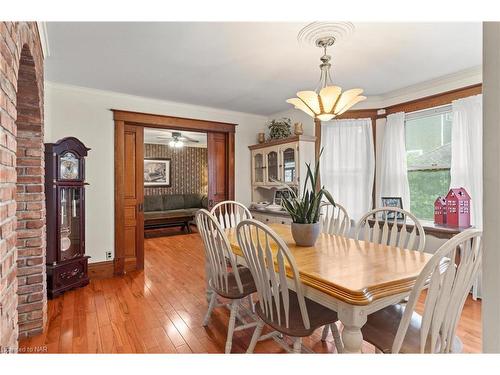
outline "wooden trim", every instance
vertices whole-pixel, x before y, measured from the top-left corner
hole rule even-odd
[[[262,143],[251,145],[247,147],[251,150],[252,150],[264,148],[288,143],[292,142],[301,141],[315,141],[318,139],[315,137],[308,136],[302,135],[298,136],[291,136],[286,138],[278,139]]]
[[[92,263],[88,263],[88,274],[90,279],[103,279],[110,278],[114,276],[114,262],[111,260],[107,261]]]
[[[125,203],[123,199],[124,193],[124,140],[125,126],[128,125],[166,129],[187,130],[208,133],[226,133],[228,167],[227,176],[227,190],[228,199],[234,200],[235,192],[235,128],[236,124],[194,119],[151,114],[118,110],[112,109],[115,125],[115,245],[115,250],[114,269],[115,275],[122,275],[126,272],[136,269],[143,269],[144,253],[138,254],[138,258],[136,263],[125,259],[125,236],[123,228],[125,224],[124,211],[124,207]]]
[[[188,130],[206,132],[214,131],[217,132],[234,133],[236,124],[204,120],[169,116],[119,110],[112,109],[113,113],[113,117],[115,121],[123,121],[132,124],[146,127],[165,128],[180,130]]]
[[[140,146],[136,148],[136,170],[137,176],[140,176],[140,184],[137,182],[138,178],[136,178],[137,203],[140,203],[140,209],[136,204],[136,219],[138,231],[136,243],[136,270],[144,270],[144,129],[137,130],[135,127],[136,132],[137,142]],[[137,185],[140,185],[138,188]]]
[[[124,121],[119,120],[115,120],[114,169],[115,173],[115,189],[114,199],[115,217],[115,246],[114,271],[116,275],[124,275],[124,263],[125,251],[124,247],[125,241],[125,234],[123,229],[125,225],[124,210],[124,147],[124,132],[125,126]]]
[[[353,119],[370,118],[373,120],[377,118],[377,109],[361,109],[357,110],[351,110],[347,111],[339,116],[335,118],[335,120],[340,119]]]
[[[235,133],[227,133],[227,143],[228,145],[227,150],[228,172],[227,181],[228,200],[235,200],[235,141]]]
[[[408,113],[449,104],[450,104],[455,100],[471,96],[481,94],[482,92],[482,83],[469,86],[437,94],[394,105],[385,108],[386,113],[382,116],[385,117],[389,114],[400,112]]]

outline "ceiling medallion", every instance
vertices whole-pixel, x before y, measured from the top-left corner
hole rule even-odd
[[[346,37],[354,31],[354,25],[351,23],[334,23],[316,22],[307,26],[300,31],[297,38],[301,42],[312,44],[314,42],[315,46],[323,49],[323,56],[320,57],[321,63],[319,66],[321,71],[319,83],[315,91],[299,91],[296,98],[287,99],[287,102],[296,108],[321,121],[328,121],[340,115],[359,102],[367,98],[361,95],[364,91],[358,88],[348,90],[343,93],[341,87],[333,85],[330,72],[331,64],[330,65],[331,56],[327,54],[327,48],[333,46],[338,40]]]

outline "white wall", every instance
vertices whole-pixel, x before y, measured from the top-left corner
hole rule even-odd
[[[157,100],[118,93],[84,88],[46,82],[45,93],[45,142],[54,142],[66,136],[75,136],[92,149],[87,159],[86,170],[88,185],[86,199],[86,252],[92,257],[90,262],[105,261],[105,251],[114,251],[114,124],[111,109],[116,109],[234,123],[238,124],[235,136],[235,167],[236,171],[235,198],[248,205],[251,199],[250,182],[250,153],[247,146],[256,143],[256,135],[265,125],[266,117],[211,108]]]
[[[500,150],[498,146],[500,135],[500,35],[500,23],[487,22],[483,27],[483,50],[484,72],[483,97],[483,153],[484,221],[483,277],[482,281],[483,291],[483,353],[500,353],[500,251],[499,247],[500,241],[500,202],[498,198],[500,194]]]

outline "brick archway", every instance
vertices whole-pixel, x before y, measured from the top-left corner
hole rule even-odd
[[[16,170],[17,174],[16,192],[17,242],[18,315],[19,335],[20,338],[37,334],[42,332],[46,311],[45,248],[45,209],[44,182],[43,134],[41,101],[39,97],[35,63],[28,46],[24,45],[21,52],[18,80],[17,101],[17,118],[16,122],[17,132]]]
[[[42,332],[46,311],[45,270],[45,215],[43,178],[44,174],[43,143],[43,56],[36,22],[0,22],[0,352],[8,352],[17,351],[17,339]]]

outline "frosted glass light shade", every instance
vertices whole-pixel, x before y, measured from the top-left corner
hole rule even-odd
[[[301,110],[309,115],[322,121],[328,121],[343,113],[353,106],[361,101],[366,99],[366,97],[361,95],[364,91],[361,89],[351,89],[342,93],[342,89],[337,86],[326,86],[320,90],[319,94],[314,91],[301,91],[297,93],[297,98],[288,99],[287,102],[291,104],[296,108]]]

